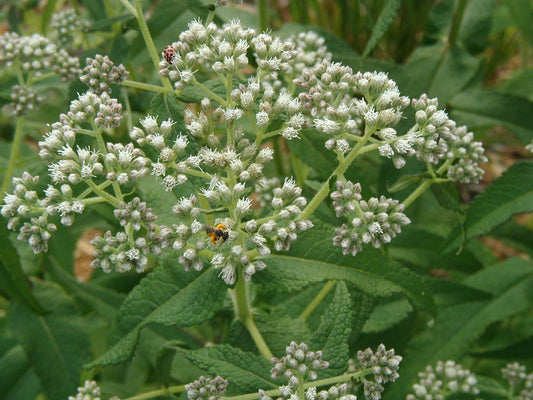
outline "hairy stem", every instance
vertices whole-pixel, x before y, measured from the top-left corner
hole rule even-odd
[[[160,57],[156,48],[146,23],[142,9],[142,0],[135,0],[136,12],[136,16],[141,32],[155,68],[157,71],[159,68]],[[164,76],[160,76],[163,85],[167,91],[172,91],[172,87],[169,81]]]
[[[4,176],[4,180],[0,189],[0,201],[2,201],[9,186],[11,182],[13,175],[14,168],[20,151],[20,147],[23,139],[22,129],[24,117],[20,116],[17,120],[15,132],[13,142],[12,144],[10,157],[6,172]]]
[[[128,80],[123,80],[122,85],[129,87],[136,88],[149,91],[161,93],[167,93],[170,91],[166,88],[159,86],[145,83],[136,81]]]
[[[324,200],[327,196],[329,192],[329,185],[331,180],[336,177],[342,176],[347,169],[359,154],[361,154],[361,150],[375,130],[374,128],[369,128],[368,125],[365,129],[365,133],[360,142],[350,151],[346,157],[337,167],[315,195],[307,205],[300,216],[300,219],[305,219],[309,217]]]
[[[167,388],[164,388],[144,393],[123,399],[126,400],[143,400],[161,396],[167,396],[171,393],[179,393],[185,391],[184,385],[178,385],[174,386],[171,386]]]
[[[241,275],[236,283],[235,288],[230,291],[235,311],[235,313],[241,322],[245,325],[256,345],[261,355],[269,360],[274,357],[272,353],[254,322],[253,315],[248,300],[246,283]]]

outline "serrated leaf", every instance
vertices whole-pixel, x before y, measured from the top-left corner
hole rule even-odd
[[[470,129],[478,127],[483,128],[496,125],[500,125],[507,128],[512,132],[524,143],[529,143],[533,137],[533,119],[524,117],[533,113],[533,101],[512,94],[486,90],[479,90],[460,93],[451,99],[449,105],[451,109],[451,117],[459,123],[467,123]]]
[[[35,374],[32,370],[27,359],[23,349],[20,345],[15,345],[0,358],[0,393],[4,400],[24,400],[36,398],[40,391],[40,384]]]
[[[15,301],[19,303],[26,308],[31,311],[42,315],[46,314],[46,310],[39,304],[32,292],[29,279],[25,274],[20,264],[18,254],[8,238],[9,233],[5,224],[0,224],[0,243],[3,243],[0,247],[0,289]]]
[[[50,399],[64,399],[75,392],[79,382],[79,377],[82,365],[90,359],[90,347],[87,328],[72,300],[57,286],[52,284],[36,283],[35,288],[35,294],[39,301],[51,312],[44,316],[39,316],[31,313],[18,304],[13,303],[8,310],[8,326],[17,340],[22,346],[30,364],[38,377],[43,391]]]
[[[479,301],[459,304],[449,307],[440,307],[438,316],[432,325],[413,339],[407,351],[403,354],[404,360],[400,369],[402,378],[396,383],[388,388],[383,399],[404,398],[418,378],[416,374],[428,365],[433,365],[439,360],[458,360],[471,349],[472,345],[491,324],[530,309],[533,302],[533,293],[531,289],[533,282],[533,262],[517,259],[512,259],[483,270],[465,280],[464,284],[492,294],[493,298],[487,301]]]
[[[75,298],[94,309],[105,318],[110,321],[114,320],[119,307],[125,296],[106,288],[90,283],[82,283],[78,281],[71,275],[70,275],[60,266],[58,261],[52,256],[46,257],[49,261],[47,270],[58,283]]]
[[[149,324],[156,323],[168,326],[178,325],[183,326],[190,326],[199,324],[210,318],[222,307],[227,288],[223,281],[218,276],[218,271],[213,269],[202,273],[189,282],[184,279],[181,266],[174,265],[160,266],[137,285],[124,302],[119,312],[117,326],[114,330],[114,339],[110,348],[96,360],[89,364],[84,368],[91,368],[116,364],[127,361],[131,358],[136,347],[141,329]],[[192,272],[188,272],[191,277],[195,276]]]
[[[339,248],[332,245],[331,238],[335,235],[331,226],[318,226],[302,234],[289,255],[272,255],[263,260],[269,267],[257,274],[257,281],[268,287],[282,291],[297,291],[310,284],[330,280],[342,280],[352,283],[365,293],[379,297],[385,297],[395,293],[403,293],[417,310],[423,310],[432,314],[436,313],[435,306],[430,294],[419,276],[411,271],[400,266],[377,249],[366,248],[355,256],[343,256]]]
[[[310,349],[323,350],[323,359],[329,361],[329,368],[321,373],[327,376],[331,376],[341,374],[346,370],[349,353],[348,339],[351,331],[352,316],[351,309],[351,298],[345,283],[341,281],[336,284],[335,294],[333,299],[322,318],[320,326],[314,333],[310,343]]]
[[[245,393],[256,392],[260,389],[270,390],[280,384],[269,380],[272,364],[264,358],[252,353],[246,352],[228,345],[217,345],[198,350],[185,352],[187,359],[202,369],[210,373],[214,376],[219,375],[226,379],[233,385]]]
[[[387,31],[390,27],[401,6],[402,0],[387,0],[383,7],[376,23],[372,30],[371,36],[367,42],[365,49],[362,56],[364,58],[370,53],[382,37]]]

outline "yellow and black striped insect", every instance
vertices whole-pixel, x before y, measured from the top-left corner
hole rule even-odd
[[[229,233],[225,225],[220,223],[215,226],[206,226],[205,229],[206,233],[210,238],[212,243],[215,244],[219,244],[224,242],[225,241],[229,238]]]

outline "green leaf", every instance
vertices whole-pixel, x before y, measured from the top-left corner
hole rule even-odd
[[[47,2],[45,10],[43,14],[42,21],[42,29],[44,36],[47,33],[52,14],[55,12],[55,7],[57,3],[57,0],[51,0]]]
[[[378,250],[368,247],[354,257],[350,256],[343,256],[339,248],[332,245],[331,239],[335,234],[332,228],[324,225],[315,227],[301,235],[289,255],[272,255],[264,259],[268,267],[257,274],[258,280],[267,287],[281,291],[297,291],[310,284],[330,280],[342,280],[353,283],[356,287],[365,293],[379,297],[385,297],[395,293],[403,293],[417,310],[423,310],[431,314],[435,314],[435,306],[430,294],[419,276],[407,269],[400,266]]]
[[[76,280],[72,275],[67,273],[59,264],[56,258],[52,256],[46,257],[49,261],[47,270],[58,283],[75,298],[92,308],[109,321],[113,321],[117,313],[119,307],[125,297],[124,295],[98,285],[91,283],[82,283]]]
[[[365,58],[373,49],[382,37],[387,31],[390,27],[401,6],[402,0],[387,0],[383,7],[376,23],[372,30],[371,35],[367,43],[364,51],[362,57]]]
[[[459,40],[464,43],[469,52],[476,54],[485,50],[487,46],[489,35],[491,31],[491,27],[494,9],[495,0],[469,0],[467,4],[461,23],[459,34]]]
[[[0,392],[4,400],[20,400],[35,399],[40,392],[40,385],[36,375],[32,370],[24,351],[20,345],[15,345],[0,358]]]
[[[485,269],[465,280],[464,284],[479,290],[486,291],[492,294],[493,298],[487,301],[480,301],[458,304],[448,307],[441,307],[437,318],[427,329],[413,339],[407,351],[403,354],[404,360],[400,369],[402,378],[387,390],[383,400],[402,398],[410,391],[413,384],[418,380],[417,373],[422,370],[428,365],[433,365],[439,360],[458,360],[471,349],[473,344],[491,324],[530,309],[533,301],[533,293],[531,289],[533,282],[533,264],[529,261],[517,259],[512,259]]]
[[[452,182],[445,182],[440,184],[435,184],[431,186],[433,193],[437,199],[440,206],[447,209],[461,213],[463,212],[460,201],[460,195],[456,185]]]
[[[280,384],[269,380],[272,364],[264,358],[252,353],[246,352],[228,345],[216,345],[197,350],[185,352],[187,358],[196,365],[214,376],[219,375],[230,382],[230,387],[234,386],[244,393],[256,392],[260,389],[268,390],[274,388]]]
[[[348,339],[350,335],[352,322],[351,305],[351,297],[345,283],[341,281],[337,283],[334,297],[322,318],[320,326],[314,333],[310,343],[311,350],[322,350],[324,360],[328,361],[330,365],[326,371],[322,371],[327,376],[331,376],[341,374],[346,370],[349,353]]]
[[[0,243],[3,243],[0,247],[0,289],[12,299],[19,303],[27,309],[38,314],[44,315],[46,311],[38,302],[32,292],[29,279],[24,273],[20,264],[18,255],[15,249],[9,239],[9,233],[4,223],[0,225]]]
[[[518,162],[513,165],[500,177],[494,180],[491,186],[473,200],[469,209],[465,227],[467,234],[467,239],[488,233],[496,227],[510,218],[515,214],[529,212],[533,211],[533,162]]]
[[[422,93],[426,93],[431,97],[438,97],[440,107],[445,106],[452,97],[463,90],[476,75],[480,61],[471,55],[462,47],[456,45],[443,53],[443,47],[439,44],[434,46],[419,47],[413,54],[408,64],[401,69],[398,78],[398,85],[403,94],[416,98]]]
[[[304,129],[300,135],[301,139],[295,139],[287,142],[291,153],[300,159],[304,163],[312,167],[320,179],[327,179],[333,170],[335,169],[336,163],[333,153],[325,148],[324,144],[327,139],[326,135],[314,129]]]
[[[531,4],[528,0],[514,0],[512,1],[504,2],[503,6],[508,8],[510,12],[512,19],[513,24],[518,27],[523,37],[528,41],[530,45],[533,44],[533,28],[531,24],[531,20],[533,19],[533,10]]]
[[[533,137],[533,119],[524,117],[533,114],[533,102],[522,97],[500,92],[485,90],[479,90],[460,93],[450,100],[451,116],[459,123],[468,124],[469,128],[472,129],[477,127],[482,128],[496,125],[500,125],[507,128],[512,132],[524,143],[529,143]]]
[[[197,275],[190,271],[188,276],[193,279],[189,281],[185,280],[181,265],[162,265],[142,280],[128,296],[119,311],[117,326],[114,330],[114,337],[111,342],[112,346],[96,360],[84,367],[89,368],[116,364],[124,362],[131,358],[136,347],[141,329],[146,326],[153,323],[162,324],[166,326],[190,326],[199,324],[212,317],[222,306],[227,287],[218,276],[218,271],[213,269]]]
[[[160,93],[152,99],[151,109],[152,113],[158,117],[159,122],[169,119],[169,118],[175,122],[174,131],[179,132],[184,132],[186,131],[184,119],[184,106],[177,96],[173,93]]]
[[[202,99],[206,97],[212,100],[216,101],[214,97],[210,95],[205,91],[198,87],[193,85],[188,85],[182,90],[178,96],[179,100],[185,103],[200,103]],[[224,83],[221,78],[216,78],[200,83],[205,87],[221,97],[225,99],[226,93],[226,89]]]
[[[35,315],[16,303],[11,304],[8,310],[8,325],[14,336],[22,346],[30,364],[38,377],[44,393],[51,399],[65,399],[76,391],[79,381],[79,377],[82,365],[90,359],[90,344],[88,338],[88,330],[73,302],[58,286],[52,284],[36,283],[35,288],[35,294],[39,301],[51,312],[44,316]]]
[[[533,230],[515,222],[515,221],[511,219],[504,224],[493,231],[491,235],[500,240],[507,245],[512,247],[533,257]]]
[[[291,341],[304,342],[308,342],[311,336],[311,333],[307,325],[305,320],[277,314],[271,315],[258,315],[256,319],[257,326],[273,354],[277,356],[281,356],[285,354],[285,348]]]
[[[363,332],[367,334],[373,334],[384,331],[398,324],[414,311],[406,299],[400,299],[398,300],[389,300],[380,304],[376,305],[373,311],[364,325]]]

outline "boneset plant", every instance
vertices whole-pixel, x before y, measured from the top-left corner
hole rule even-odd
[[[70,399],[101,399],[103,377],[97,368],[133,361],[148,348],[155,370],[167,370],[162,389],[124,390],[136,400],[187,392],[188,399],[333,400],[382,399],[388,383],[399,379],[401,356],[383,344],[357,347],[363,326],[381,300],[389,300],[405,314],[418,309],[436,318],[436,306],[426,279],[393,261],[386,252],[410,222],[409,207],[433,185],[478,183],[484,174],[480,164],[488,161],[483,146],[466,127],[457,125],[435,99],[423,93],[413,100],[402,94],[396,82],[383,72],[359,72],[337,61],[316,32],[300,32],[287,39],[246,27],[237,18],[216,24],[214,8],[202,19],[195,19],[163,49],[156,50],[140,2],[120,3],[136,20],[161,84],[133,80],[138,74],[104,54],[87,57],[83,69],[69,58],[68,69],[57,57],[64,54],[44,36],[21,37],[11,32],[0,35],[0,61],[14,73],[46,67],[69,78],[76,76],[86,87],[38,141],[38,155],[46,164],[47,173],[37,176],[25,170],[11,180],[22,135],[25,110],[33,107],[38,95],[16,89],[14,110],[18,117],[11,159],[6,175],[1,213],[19,241],[27,242],[36,255],[54,251],[59,236],[94,217],[105,218],[105,231],[92,240],[94,279],[135,280],[126,297],[103,285],[77,283],[66,271],[57,257],[46,256],[42,273],[76,294],[81,310],[88,306],[113,324],[108,345],[91,358],[88,332],[80,333],[81,317],[62,289],[38,281],[33,291],[20,269],[8,276],[19,284],[9,293],[36,314],[35,325],[42,326],[60,310],[73,319],[61,322],[79,354],[56,371],[38,369],[38,377],[48,398],[66,398],[81,381],[86,381]],[[476,380],[452,361],[426,369],[409,400],[447,389],[477,394]],[[410,168],[388,194],[378,192],[378,184],[353,171],[370,163],[390,166],[399,171]],[[72,9],[52,18],[50,36],[67,48],[77,30],[86,26]],[[291,143],[310,139],[333,168],[313,174],[313,159],[296,158]],[[177,380],[188,385],[169,385],[170,367],[176,351],[187,356],[186,370],[193,364],[210,376],[182,376]],[[135,122],[127,90],[154,94],[151,105]],[[468,286],[448,285],[480,299],[489,292],[474,281]],[[63,373],[70,377],[64,384],[47,388],[43,383]],[[14,316],[9,329],[22,329],[22,320]],[[73,353],[58,344],[58,354],[68,359]],[[41,64],[23,61],[30,53],[42,59]],[[20,78],[31,86],[34,74]],[[413,123],[406,129],[402,123],[411,115]],[[28,346],[26,329],[20,341]]]

